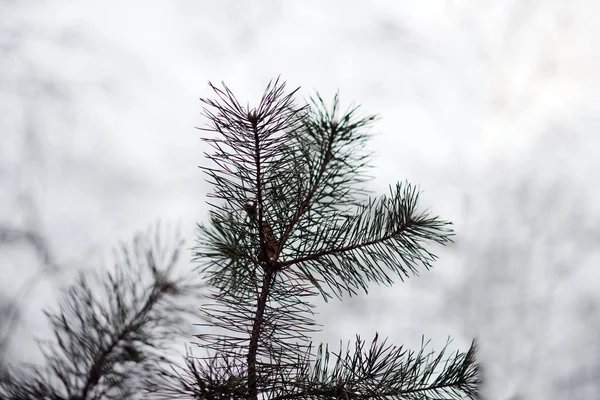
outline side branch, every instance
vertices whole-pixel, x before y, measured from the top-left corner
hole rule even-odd
[[[411,227],[414,221],[410,221],[403,224],[395,231],[389,234],[373,240],[338,248],[321,250],[309,255],[281,262],[281,268],[285,268],[292,265],[308,261],[315,260],[323,256],[334,254],[339,254],[384,242],[397,236],[405,232],[409,228]]]
[[[331,152],[334,138],[337,128],[337,124],[334,122],[331,123],[331,132],[327,141],[327,148],[323,156],[323,160],[314,183],[291,220],[280,240],[278,252],[276,259],[278,259],[279,254],[289,237],[293,229],[293,228],[300,218],[308,208],[312,199],[318,188],[326,169],[327,165],[332,158],[332,154]]]
[[[81,396],[82,400],[88,398],[88,394],[99,382],[102,376],[102,369],[108,358],[115,350],[119,344],[123,341],[130,335],[134,334],[140,325],[143,324],[143,320],[146,316],[160,299],[160,297],[169,291],[169,285],[166,283],[155,289],[141,309],[131,319],[124,327],[119,334],[114,337],[106,347],[94,360],[88,372],[82,392]]]

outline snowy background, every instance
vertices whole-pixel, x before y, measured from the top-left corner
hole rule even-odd
[[[319,306],[324,331],[314,339],[334,344],[353,339],[357,333],[370,342],[375,332],[417,350],[422,336],[432,339],[432,349],[440,349],[450,335],[456,348],[466,349],[472,337],[479,337],[489,399],[597,399],[600,395],[600,187],[599,183],[600,73],[600,2],[594,0],[464,1],[192,1],[18,1],[0,0],[0,312],[0,334],[5,335],[7,314],[18,317],[9,348],[2,356],[12,361],[41,359],[34,340],[49,333],[41,309],[55,303],[61,286],[67,284],[79,269],[96,267],[101,256],[117,243],[159,220],[181,223],[183,235],[193,244],[195,223],[206,217],[205,196],[209,190],[197,166],[203,162],[200,132],[192,127],[204,125],[199,97],[212,97],[207,82],[225,81],[242,103],[257,103],[268,81],[281,75],[290,90],[300,85],[303,97],[318,91],[328,100],[339,89],[343,105],[360,104],[364,114],[380,114],[369,149],[376,151],[373,191],[386,192],[388,185],[405,179],[424,188],[422,205],[456,224],[456,244],[435,250],[441,259],[433,270],[390,288],[373,287],[368,295]]]

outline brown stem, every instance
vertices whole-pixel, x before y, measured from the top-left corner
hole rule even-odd
[[[248,112],[248,117],[252,125],[254,137],[255,152],[254,157],[256,170],[257,204],[258,218],[256,221],[257,225],[256,227],[259,233],[260,253],[266,259],[266,242],[264,233],[261,228],[263,220],[263,208],[264,208],[262,192],[261,171],[260,145],[258,129],[257,122],[258,124],[258,117],[255,110]]]
[[[264,276],[260,295],[257,300],[257,306],[254,319],[247,356],[248,370],[248,394],[250,399],[258,399],[256,368],[256,363],[258,346],[266,303],[268,298],[272,275],[274,272],[272,268],[267,268]],[[261,228],[263,220],[263,205],[261,175],[260,143],[257,124],[258,118],[254,110],[248,113],[248,116],[252,126],[254,136],[255,152],[254,156],[256,169],[257,203],[258,212],[257,229],[259,233],[260,251],[263,260],[267,260],[267,263],[272,264],[266,256],[266,245],[265,234]]]
[[[248,377],[249,399],[258,399],[256,364],[258,345],[262,327],[264,321],[263,319],[266,306],[269,295],[272,277],[275,272],[273,269],[268,269],[264,276],[260,295],[257,302],[256,314],[255,315],[250,339],[248,355],[247,354],[248,370]]]
[[[404,232],[412,224],[409,222],[401,225],[396,231],[377,239],[348,246],[338,248],[321,250],[303,257],[298,258],[285,261],[280,263],[281,268],[307,261],[315,260],[326,255],[343,253],[349,251],[365,247],[386,241]]]

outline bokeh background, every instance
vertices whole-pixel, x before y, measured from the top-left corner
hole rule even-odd
[[[325,329],[314,340],[338,345],[359,335],[370,342],[375,332],[395,343],[418,349],[422,335],[432,339],[431,348],[441,349],[450,335],[456,348],[466,349],[472,337],[480,338],[488,399],[596,399],[600,397],[600,191],[599,186],[600,70],[600,2],[593,0],[559,0],[285,1],[136,1],[0,0],[0,334],[12,336],[0,355],[10,361],[40,361],[35,339],[49,336],[42,309],[56,303],[60,287],[70,283],[78,270],[99,268],[110,247],[159,220],[181,224],[182,233],[193,245],[195,223],[206,218],[205,196],[209,190],[198,167],[205,149],[194,126],[204,125],[199,98],[213,96],[206,82],[226,82],[242,103],[257,103],[267,83],[279,75],[306,98],[317,90],[328,100],[339,90],[343,105],[360,104],[364,114],[379,114],[369,149],[376,151],[374,176],[369,188],[381,193],[398,180],[421,184],[423,207],[455,222],[456,243],[434,251],[441,257],[434,269],[390,288],[374,287],[365,295],[318,305],[318,319]]]

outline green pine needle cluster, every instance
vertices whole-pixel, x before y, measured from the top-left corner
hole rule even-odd
[[[285,83],[270,82],[257,107],[242,106],[225,84],[221,89],[211,84],[216,98],[202,99],[209,124],[201,129],[208,134],[203,139],[212,151],[205,154],[208,164],[201,167],[213,189],[209,197],[209,221],[200,225],[193,258],[208,290],[199,310],[203,322],[196,325],[195,341],[203,354],[197,357],[189,349],[183,367],[170,364],[160,357],[167,341],[181,325],[184,308],[175,305],[180,297],[200,288],[187,281],[171,279],[173,262],[167,261],[159,269],[152,243],[138,244],[133,253],[124,250],[115,272],[104,277],[102,294],[95,293],[83,278],[66,292],[59,313],[48,313],[55,332],[55,341],[46,349],[47,368],[6,372],[0,380],[0,394],[8,399],[109,399],[124,398],[239,399],[478,399],[481,382],[475,340],[465,353],[446,354],[447,345],[437,354],[425,352],[425,341],[417,352],[386,344],[376,336],[367,350],[362,339],[336,354],[321,345],[314,354],[310,335],[321,329],[314,317],[312,300],[319,295],[326,301],[368,291],[370,283],[392,285],[395,277],[402,280],[431,267],[436,258],[429,246],[451,242],[451,224],[419,208],[419,188],[407,182],[390,186],[389,194],[375,197],[366,189],[371,154],[364,151],[375,116],[360,117],[357,106],[341,112],[337,94],[329,108],[318,94],[303,105],[295,105],[296,90],[286,93]],[[144,264],[154,280],[143,287],[141,271]]]

